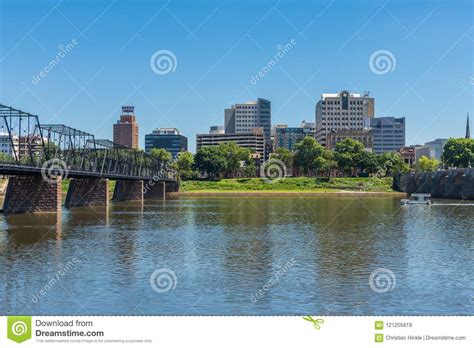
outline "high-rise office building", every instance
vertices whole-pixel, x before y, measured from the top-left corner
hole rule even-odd
[[[336,134],[339,132],[343,133],[339,138],[349,137],[352,131],[354,131],[354,136],[361,136],[361,131],[364,130],[364,119],[374,117],[374,98],[369,97],[369,93],[365,91],[364,95],[349,92],[344,90],[336,94],[330,94],[326,93],[322,94],[321,99],[317,102],[315,111],[316,117],[316,132],[315,136],[317,141],[328,148],[330,147],[326,140],[329,133],[332,133],[331,138],[333,139],[338,138]]]
[[[145,135],[145,151],[149,153],[151,149],[155,148],[159,148],[164,149],[172,154],[175,159],[180,152],[187,151],[188,147],[188,142],[186,137],[180,134],[179,130],[175,128],[160,128],[155,130],[151,133]]]
[[[304,138],[308,136],[314,137],[315,133],[315,123],[305,122],[307,121],[302,121],[300,127],[289,127],[285,124],[280,124],[273,126],[271,132],[273,140],[273,149],[274,151],[280,148],[285,148],[291,151],[294,151],[294,146]]]
[[[267,100],[259,98],[255,101],[253,101],[242,104],[238,104],[232,105],[230,109],[225,109],[225,133],[231,134],[234,133],[246,133],[251,132],[255,128],[263,128],[263,132],[266,144],[271,144],[271,102]]]
[[[373,131],[373,152],[380,154],[391,152],[395,152],[400,148],[405,146],[405,118],[383,117],[378,117],[374,118],[367,118],[365,121],[365,126]]]
[[[251,130],[252,131],[237,133],[220,133],[198,134],[196,136],[196,151],[205,146],[213,146],[225,143],[233,142],[242,147],[247,148],[252,150],[254,158],[259,159],[263,161],[265,157],[265,152],[264,133],[263,128],[259,127]]]
[[[119,120],[113,126],[113,139],[115,143],[132,148],[138,148],[138,137],[139,127],[136,121],[136,117],[134,113],[134,106],[122,106],[122,113]]]
[[[346,130],[342,129],[337,131],[326,133],[326,141],[325,145],[327,149],[334,150],[336,143],[343,141],[348,138],[356,140],[362,143],[366,151],[372,152],[373,146],[373,131],[368,129],[354,130]]]

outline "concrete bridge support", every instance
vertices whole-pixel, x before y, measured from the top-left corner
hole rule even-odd
[[[4,200],[3,211],[5,215],[22,213],[41,212],[52,212],[57,213],[61,211],[62,201],[62,190],[61,186],[62,180],[60,176],[45,180],[42,176],[26,175],[10,176]]]
[[[144,195],[144,185],[143,180],[116,180],[115,188],[112,200],[115,201],[143,201]]]
[[[78,178],[76,179],[71,179],[70,182],[65,203],[66,208],[84,206],[106,206],[109,204],[109,200],[108,179],[86,178]]]

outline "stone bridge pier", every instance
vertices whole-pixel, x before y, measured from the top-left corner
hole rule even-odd
[[[109,204],[109,200],[108,179],[100,178],[72,178],[70,182],[65,202],[66,208],[69,208],[83,206],[106,206]]]
[[[23,175],[19,176],[10,176],[4,199],[3,212],[6,215],[22,213],[45,212],[60,212],[62,204],[62,178],[59,176],[45,180],[42,176],[32,175]]]
[[[144,183],[144,198],[159,198],[164,199],[172,192],[179,192],[179,185],[177,182],[173,182],[157,181],[151,180]]]
[[[430,193],[432,197],[437,198],[465,199],[470,200],[474,200],[474,168],[461,168],[463,169],[445,170],[433,172],[400,174],[394,177],[393,189],[398,191],[410,193]]]
[[[60,212],[62,207],[62,177],[58,176],[47,180],[40,175],[16,175],[9,178],[4,200],[3,211],[4,215],[23,213],[46,212]],[[109,206],[109,180],[105,178],[71,178],[65,201],[66,208],[86,206]],[[158,198],[165,199],[169,193],[179,191],[179,184],[175,182],[169,182],[161,180],[131,180],[117,180],[112,200],[117,201],[142,201],[146,198]]]
[[[117,180],[115,184],[114,194],[112,200],[115,201],[142,201],[144,197],[143,180]]]

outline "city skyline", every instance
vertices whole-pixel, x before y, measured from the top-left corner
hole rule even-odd
[[[144,134],[158,128],[177,128],[191,140],[197,134],[206,133],[210,125],[223,125],[223,110],[233,104],[262,97],[272,102],[272,124],[298,125],[302,120],[313,121],[315,105],[322,93],[337,93],[343,89],[362,94],[367,90],[377,100],[375,116],[406,117],[407,144],[422,144],[437,138],[463,137],[466,112],[472,111],[473,76],[471,47],[473,34],[470,2],[440,3],[413,3],[409,6],[383,1],[374,1],[352,4],[330,1],[306,4],[296,9],[288,1],[252,3],[252,11],[234,4],[167,2],[134,6],[129,2],[120,3],[112,1],[97,1],[87,6],[77,3],[51,2],[32,3],[26,7],[22,3],[2,2],[2,41],[0,94],[3,103],[37,114],[46,122],[67,124],[95,134],[99,137],[112,139],[111,125],[116,119],[122,105],[134,105],[141,130],[139,146],[144,149]],[[168,51],[176,58],[169,72],[157,74],[152,58],[159,51]],[[383,53],[390,64],[389,69],[379,68],[371,59],[376,52]],[[195,142],[190,140],[190,150],[195,153]],[[228,18],[233,18],[233,26],[228,26]]]

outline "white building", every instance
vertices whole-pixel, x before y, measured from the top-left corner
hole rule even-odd
[[[4,132],[0,133],[0,153],[2,153],[8,155],[12,157],[15,157],[15,153],[18,154],[18,148],[19,150],[18,141],[18,137],[17,135],[13,135],[13,145],[12,147],[12,142],[8,133]]]
[[[225,109],[225,134],[231,134],[248,133],[253,131],[256,128],[263,128],[263,132],[265,137],[265,142],[270,144],[271,138],[271,101],[259,98],[255,101],[251,101],[243,104],[238,104],[232,105],[230,109]]]
[[[362,95],[355,93],[351,93],[347,91],[342,91],[335,94],[327,93],[323,93],[320,100],[317,102],[315,110],[316,118],[316,140],[327,148],[326,139],[328,133],[337,133],[341,130],[346,135],[353,131],[359,132],[364,130],[364,119],[374,117],[374,98],[369,97],[368,91]]]
[[[444,150],[444,147],[448,141],[448,139],[437,138],[433,141],[425,143],[425,145],[415,147],[415,161],[418,162],[419,158],[423,156],[440,161]]]

